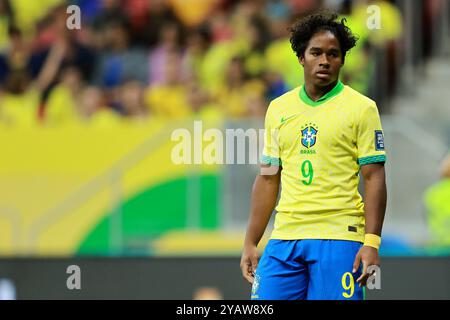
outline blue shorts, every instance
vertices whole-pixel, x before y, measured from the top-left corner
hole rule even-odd
[[[356,282],[362,271],[362,263],[357,271],[352,274],[354,260],[363,243],[358,242],[339,240],[317,240],[313,239],[301,240],[282,240],[270,239],[258,264],[252,289],[251,300],[300,300],[304,299],[313,300],[363,300],[363,288]]]

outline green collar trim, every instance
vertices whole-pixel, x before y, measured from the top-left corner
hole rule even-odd
[[[316,101],[312,100],[307,94],[305,89],[305,85],[302,86],[299,92],[299,96],[302,101],[307,104],[314,107],[322,104],[327,101],[336,96],[343,91],[344,87],[343,83],[339,80],[338,81],[334,88],[327,93]]]

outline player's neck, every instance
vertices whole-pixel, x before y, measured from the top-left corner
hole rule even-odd
[[[328,85],[323,87],[321,86],[316,86],[313,84],[309,82],[305,82],[305,90],[308,96],[311,100],[316,101],[318,100],[333,89],[336,85],[338,81],[337,79],[336,81]]]

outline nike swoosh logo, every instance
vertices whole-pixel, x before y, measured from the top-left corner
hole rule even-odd
[[[297,115],[293,115],[286,118],[284,117],[281,118],[281,123],[283,123],[287,121],[287,120],[296,116]]]

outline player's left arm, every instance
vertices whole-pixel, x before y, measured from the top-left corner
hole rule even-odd
[[[365,233],[373,235],[381,236],[382,227],[384,219],[387,199],[387,192],[386,188],[384,163],[374,163],[361,166],[361,174],[363,178],[365,195],[364,199],[365,207]],[[364,244],[361,248],[355,258],[353,269],[353,274],[359,267],[361,262],[363,266],[363,270],[361,275],[357,280],[360,286],[365,285],[368,277],[367,268],[371,265],[379,265],[380,261],[378,251],[375,247]]]

